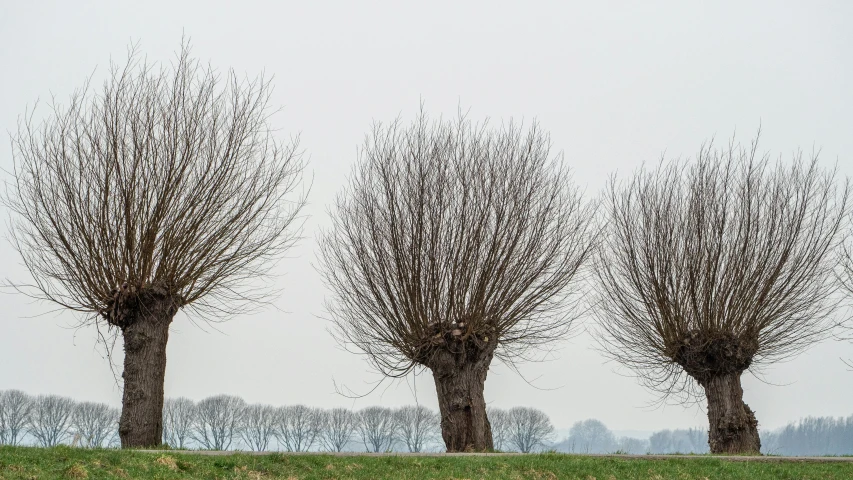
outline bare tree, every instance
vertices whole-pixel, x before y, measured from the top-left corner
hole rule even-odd
[[[399,377],[424,366],[432,371],[438,395],[443,439],[448,451],[487,450],[493,447],[483,391],[488,370],[494,356],[511,363],[528,358],[533,349],[559,338],[571,327],[573,281],[591,251],[593,207],[584,203],[560,158],[552,158],[549,138],[535,125],[526,132],[512,123],[496,130],[461,119],[456,122],[432,122],[423,114],[407,128],[396,122],[385,128],[378,124],[366,141],[348,187],[339,195],[332,212],[332,227],[320,236],[321,270],[333,295],[326,304],[341,344],[366,356],[375,368],[389,377]]]
[[[29,422],[32,408],[33,400],[30,396],[23,392],[18,390],[9,390],[7,391],[0,391],[0,444],[17,445],[25,431]]]
[[[55,395],[40,395],[34,399],[30,419],[28,433],[36,440],[37,444],[43,447],[50,447],[58,445],[67,437],[75,407],[75,403],[72,399]]]
[[[692,453],[703,454],[709,453],[708,432],[705,428],[690,428],[686,430],[678,430],[677,432],[685,438],[685,442]]]
[[[195,403],[191,400],[183,397],[177,398],[166,398],[164,402],[163,423],[163,441],[171,447],[179,449],[186,449],[189,441],[192,437],[194,427],[195,429],[197,411]]]
[[[708,433],[705,429],[692,428],[685,430],[665,430],[654,432],[649,439],[649,453],[664,454],[680,453],[685,454],[689,453],[702,454],[708,453]]]
[[[356,429],[358,419],[356,415],[350,410],[342,408],[336,408],[323,413],[322,428],[320,434],[320,441],[324,448],[331,452],[341,452],[350,441]]]
[[[649,453],[660,454],[665,454],[678,452],[679,453],[687,453],[672,448],[672,430],[660,430],[662,431],[657,431],[652,434],[649,439]]]
[[[596,454],[612,452],[616,447],[616,440],[614,435],[606,426],[603,422],[595,419],[587,419],[587,420],[575,422],[570,429],[568,438],[562,443],[566,451],[573,453]]]
[[[381,453],[390,451],[393,444],[397,428],[392,410],[384,407],[368,407],[358,412],[358,417],[357,430],[368,452]]]
[[[292,198],[304,169],[295,145],[279,142],[269,124],[271,85],[268,79],[242,80],[233,71],[224,76],[190,58],[186,44],[171,66],[150,65],[132,50],[126,67],[113,65],[100,93],[92,93],[87,86],[73,94],[67,106],[53,105],[51,115],[42,123],[35,123],[31,114],[25,117],[13,139],[14,178],[4,199],[12,214],[10,238],[32,276],[32,282],[15,284],[19,291],[83,314],[83,324],[107,325],[112,334],[122,334],[124,342],[124,390],[120,432],[122,447],[157,445],[161,441],[164,380],[169,327],[176,313],[185,306],[202,318],[221,318],[260,304],[275,292],[261,283],[280,256],[298,237],[293,228],[305,197]]]
[[[277,435],[280,443],[284,445],[287,451],[296,452],[308,451],[317,439],[323,427],[323,416],[320,410],[301,405],[279,407]]]
[[[421,452],[425,446],[440,437],[440,416],[435,412],[423,406],[418,405],[416,406],[406,406],[399,408],[394,411],[394,421],[396,425],[396,433],[401,442],[406,445],[409,452]]]
[[[493,440],[493,446],[495,451],[503,451],[508,446],[509,426],[509,415],[507,411],[503,409],[491,407],[487,407],[487,416],[490,423]]]
[[[79,437],[81,442],[81,446],[91,448],[98,448],[107,446],[114,435],[118,433],[119,410],[101,403],[83,402],[75,405],[71,420],[71,426]]]
[[[647,440],[630,437],[621,437],[616,440],[617,450],[620,453],[638,455],[649,453],[649,441]]]
[[[509,423],[508,442],[518,450],[523,453],[529,453],[546,445],[552,438],[554,434],[554,428],[548,416],[542,411],[534,408],[526,407],[513,407],[508,411]]]
[[[647,385],[665,395],[684,394],[680,400],[705,397],[708,405],[709,442],[711,453],[760,453],[757,417],[743,401],[741,373],[790,357],[824,337],[834,324],[830,315],[835,308],[833,271],[843,215],[847,207],[849,185],[836,181],[836,171],[823,172],[818,166],[816,156],[806,161],[798,154],[790,164],[773,166],[769,157],[757,154],[757,139],[748,148],[731,143],[723,150],[705,144],[694,161],[663,163],[655,171],[639,171],[627,184],[612,180],[606,193],[609,234],[597,262],[600,296],[597,312],[600,321],[602,346],[611,357],[634,370]]]
[[[245,403],[241,398],[227,395],[218,395],[201,400],[196,407],[195,426],[193,432],[193,439],[206,449],[213,450],[227,450],[231,445],[235,436],[238,432]]]
[[[268,450],[270,440],[275,437],[279,417],[277,411],[274,407],[266,405],[249,405],[244,408],[240,418],[239,433],[245,444],[253,451],[264,451]]]

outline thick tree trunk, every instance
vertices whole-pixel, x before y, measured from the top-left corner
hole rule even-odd
[[[493,450],[492,432],[486,413],[486,406],[484,398],[484,386],[489,364],[478,363],[464,364],[456,368],[445,368],[438,371],[433,370],[440,410],[442,436],[445,443],[447,452],[486,451]]]
[[[122,448],[156,446],[162,443],[164,388],[166,361],[166,349],[168,338],[169,327],[177,310],[174,299],[160,296],[147,296],[136,304],[137,310],[132,316],[133,320],[122,326],[125,356],[123,377],[124,383],[122,410],[119,425],[119,432]]]
[[[758,423],[753,412],[743,401],[743,392],[739,373],[732,373],[712,378],[703,383],[705,390],[708,406],[709,432],[709,443],[711,454],[760,454],[760,441],[757,427]]]

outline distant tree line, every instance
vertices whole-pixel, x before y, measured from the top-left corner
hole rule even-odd
[[[118,432],[119,410],[102,403],[78,402],[70,398],[54,395],[31,396],[17,390],[0,391],[0,444],[19,445],[28,437],[30,444],[45,447],[50,447],[65,443],[83,447],[105,447],[118,445]]]
[[[317,451],[415,452],[443,450],[439,413],[420,405],[392,408],[372,406],[355,411],[344,408],[322,409],[303,405],[275,406],[247,403],[237,396],[218,395],[195,402],[186,398],[166,398],[163,410],[163,443],[177,449],[242,450],[260,451],[277,450],[294,452]],[[70,398],[54,395],[32,396],[17,390],[0,391],[0,444],[13,445],[27,444],[48,447],[63,444],[93,448],[119,447],[119,409],[101,403],[77,402]],[[545,413],[534,408],[517,407],[507,410],[491,409],[493,430],[500,432],[500,450],[532,452],[550,447],[554,430],[552,423]]]
[[[808,456],[817,455],[853,455],[853,416],[846,417],[808,417],[777,430],[769,432],[762,432],[763,444],[763,452],[767,454]]]
[[[164,403],[163,443],[178,449],[235,450],[304,452],[309,451],[419,452],[443,450],[439,413],[419,404],[394,408],[372,406],[357,410],[343,408],[323,409],[302,405],[276,406],[247,403],[237,396],[217,395],[195,402],[186,398],[167,398]],[[588,454],[624,453],[629,454],[709,454],[708,431],[702,428],[658,430],[647,438],[617,437],[601,420],[591,419],[575,422],[564,439],[558,441],[552,421],[543,411],[528,407],[504,409],[489,407],[487,411],[496,451],[528,453],[549,450],[567,453]],[[18,390],[0,391],[0,445],[31,445],[47,447],[65,444],[87,448],[119,448],[119,409],[102,403],[82,402],[56,395],[32,396]],[[853,418],[847,417],[809,417],[773,431],[762,431],[762,453],[780,455],[853,455]]]
[[[577,422],[572,426],[567,437],[553,445],[554,450],[567,453],[593,454],[614,453],[639,454],[702,454],[709,453],[708,432],[702,428],[681,429],[656,431],[647,439],[628,437],[617,437],[600,420],[590,419]],[[772,431],[761,431],[762,445],[762,453],[774,455],[801,456],[844,455],[853,455],[853,417],[809,417]]]

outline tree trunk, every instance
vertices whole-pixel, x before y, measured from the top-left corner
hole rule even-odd
[[[174,299],[160,296],[149,296],[137,304],[137,311],[132,315],[133,320],[122,327],[125,354],[123,375],[124,381],[124,388],[119,430],[122,448],[156,446],[162,444],[164,389],[166,358],[166,349],[170,324],[177,310]]]
[[[471,364],[464,364],[456,368],[447,368],[439,371],[433,370],[440,410],[442,436],[445,443],[447,452],[486,451],[493,450],[492,432],[486,413],[486,406],[484,398],[484,387],[488,366],[478,362]]]
[[[715,377],[705,382],[704,386],[708,405],[709,433],[709,443],[711,454],[760,454],[760,441],[757,427],[758,423],[753,412],[743,401],[743,392],[739,373],[733,373]]]

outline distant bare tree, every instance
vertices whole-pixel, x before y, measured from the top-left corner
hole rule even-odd
[[[358,417],[350,410],[342,408],[336,408],[323,413],[323,427],[320,434],[320,439],[321,443],[326,450],[332,452],[341,452],[351,440],[357,426]]]
[[[196,407],[195,426],[193,432],[193,437],[203,448],[211,450],[227,450],[231,445],[240,425],[241,417],[245,403],[241,398],[227,395],[218,395],[201,400]]]
[[[17,445],[25,431],[29,422],[33,403],[33,399],[24,392],[17,390],[9,390],[5,391],[0,391],[0,444]]]
[[[674,453],[676,452],[681,453],[687,453],[682,451],[672,449],[672,430],[660,430],[662,431],[657,431],[652,434],[649,439],[649,453],[661,454]]]
[[[692,428],[685,430],[665,430],[654,432],[649,439],[649,453],[658,454],[672,454],[676,453],[687,454],[691,453],[700,454],[705,454],[709,452],[708,437],[708,433],[705,429]]]
[[[649,441],[647,440],[630,437],[621,437],[616,440],[617,451],[621,453],[639,455],[649,453]]]
[[[234,71],[224,75],[190,58],[187,45],[168,67],[149,64],[132,50],[124,68],[113,64],[101,91],[92,94],[87,85],[73,94],[67,106],[54,104],[46,121],[37,123],[31,113],[24,117],[13,140],[13,179],[3,200],[12,214],[10,239],[33,278],[31,282],[14,284],[20,292],[83,314],[83,324],[105,325],[124,340],[124,390],[120,432],[123,447],[153,446],[161,442],[164,378],[169,327],[178,310],[187,307],[204,319],[222,318],[264,303],[274,291],[259,283],[299,235],[294,228],[305,197],[291,198],[299,183],[303,166],[294,144],[280,142],[269,122],[271,85],[268,79],[241,80]]]
[[[613,179],[606,193],[609,234],[597,263],[600,292],[598,307],[602,345],[611,357],[634,370],[649,387],[667,395],[687,394],[682,399],[705,397],[708,404],[709,442],[711,453],[760,453],[758,422],[752,410],[744,403],[740,377],[743,372],[790,357],[827,335],[834,324],[830,315],[835,308],[833,268],[849,196],[849,184],[836,181],[836,172],[819,169],[816,156],[805,162],[799,154],[792,163],[773,165],[768,156],[757,155],[757,139],[748,148],[730,143],[726,150],[703,145],[695,161],[661,164],[655,171],[640,171],[626,184]]]
[[[490,422],[493,440],[494,450],[503,451],[508,447],[509,427],[509,415],[507,411],[499,408],[487,407],[487,415]]]
[[[358,417],[357,430],[368,452],[379,453],[390,451],[396,435],[397,426],[394,420],[393,410],[382,407],[368,407],[358,412]]]
[[[68,433],[75,407],[75,403],[72,399],[55,395],[40,395],[34,399],[31,412],[28,433],[36,440],[37,444],[43,447],[50,447],[58,445],[67,438]]]
[[[114,435],[118,433],[119,410],[101,403],[83,402],[75,405],[71,420],[71,426],[80,439],[80,446],[91,448],[99,448],[107,446]]]
[[[280,444],[284,445],[286,450],[292,452],[301,452],[308,451],[317,439],[323,427],[323,416],[320,410],[301,405],[295,405],[278,408],[278,421],[277,434]]]
[[[191,438],[195,427],[197,411],[195,403],[191,400],[183,397],[177,398],[166,398],[164,403],[163,424],[163,441],[172,448],[182,449],[186,449]]]
[[[691,453],[704,454],[709,453],[708,432],[705,428],[691,428],[686,430],[678,430],[678,432],[686,438],[685,442],[689,447]]]
[[[423,406],[406,406],[399,408],[394,411],[394,419],[397,435],[401,442],[406,445],[409,452],[421,452],[425,446],[440,437],[440,416],[435,412]]]
[[[535,125],[526,132],[511,122],[498,130],[464,120],[430,122],[424,113],[407,128],[396,122],[385,128],[377,124],[362,150],[348,187],[339,195],[332,212],[332,227],[320,236],[321,269],[332,294],[327,305],[341,345],[363,354],[384,375],[397,378],[424,366],[432,371],[438,395],[443,439],[448,451],[489,450],[493,445],[483,392],[488,369],[495,356],[511,364],[528,358],[533,349],[556,340],[568,331],[573,315],[576,273],[592,252],[594,209],[585,203],[560,158],[552,157],[549,138]]]
[[[548,416],[542,411],[534,408],[526,407],[513,407],[508,411],[509,423],[508,441],[510,445],[514,446],[517,451],[524,453],[529,453],[546,445],[551,441],[555,430]]]
[[[239,433],[245,444],[253,451],[267,451],[269,446],[270,440],[275,437],[278,421],[278,413],[274,407],[266,405],[249,405],[244,408],[240,418]]]
[[[596,454],[609,453],[616,449],[616,440],[614,435],[603,422],[595,419],[587,419],[587,420],[575,422],[570,429],[568,438],[562,443],[566,451],[573,453]]]

